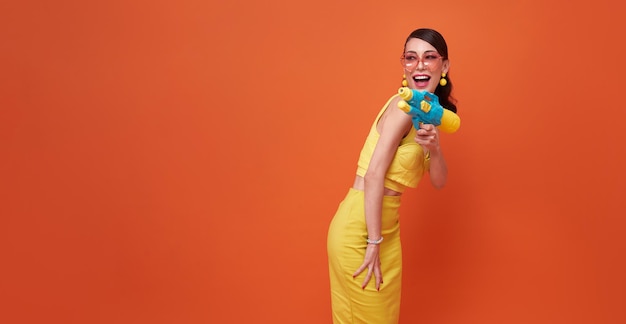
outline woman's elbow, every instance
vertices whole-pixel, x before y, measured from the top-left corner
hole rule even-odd
[[[435,183],[434,181],[433,186],[434,188],[438,190],[440,190],[444,188],[445,186],[445,182],[441,183],[437,182]]]
[[[438,190],[440,190],[444,188],[446,184],[447,180],[444,176],[444,178],[434,177],[436,178],[431,177],[431,183],[434,188]]]
[[[364,176],[364,180],[367,184],[368,183],[382,182],[384,178],[384,174],[373,170],[368,170]]]

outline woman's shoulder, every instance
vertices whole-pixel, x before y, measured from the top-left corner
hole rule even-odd
[[[397,94],[394,94],[394,95],[390,97],[385,105],[385,108],[390,107],[397,107],[398,102],[403,99]]]
[[[385,107],[385,113],[396,117],[394,118],[399,120],[405,122],[408,120],[411,121],[410,116],[398,107],[399,102],[403,100],[400,96],[396,94],[390,98]]]
[[[398,107],[398,103],[401,99],[398,95],[394,95],[394,96],[390,98],[384,107],[378,123],[378,129],[380,133],[383,133],[385,129],[395,129],[394,133],[397,132],[402,133],[406,133],[412,125],[412,121],[410,116],[400,109]]]

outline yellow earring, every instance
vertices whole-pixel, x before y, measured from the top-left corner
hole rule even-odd
[[[445,78],[446,77],[446,73],[444,72],[441,77],[439,83],[441,87],[446,86],[448,82],[447,81]]]
[[[408,83],[406,79],[406,75],[403,75],[403,79],[401,83],[403,87],[408,87]]]

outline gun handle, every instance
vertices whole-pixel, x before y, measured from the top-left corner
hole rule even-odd
[[[441,119],[441,123],[439,127],[440,130],[447,133],[453,133],[457,131],[459,129],[460,125],[460,117],[456,114],[451,111],[444,109],[444,111]]]

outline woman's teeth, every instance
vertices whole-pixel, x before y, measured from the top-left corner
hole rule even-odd
[[[430,77],[428,76],[417,76],[413,77],[414,81],[418,82],[422,82],[429,81]]]

